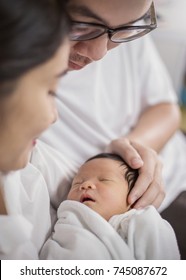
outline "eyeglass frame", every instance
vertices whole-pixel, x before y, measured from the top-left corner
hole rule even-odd
[[[76,21],[72,21],[72,27],[73,25],[75,26],[76,25],[84,27],[91,27],[91,26],[103,28],[104,29],[102,33],[92,38],[86,39],[72,39],[70,38],[71,41],[87,41],[95,39],[107,33],[109,40],[115,43],[122,43],[134,40],[141,37],[146,34],[157,28],[157,21],[155,9],[154,4],[154,2],[153,1],[149,9],[145,14],[145,15],[135,21],[135,22],[145,19],[145,18],[149,12],[150,15],[151,23],[150,25],[140,25],[142,26],[136,25],[124,25],[117,28],[110,28],[102,24],[94,23],[82,22]],[[129,30],[135,30],[137,29],[145,29],[143,32],[139,33],[138,33],[134,36],[130,38],[122,39],[121,42],[116,40],[112,40],[112,36],[116,33],[120,31]]]

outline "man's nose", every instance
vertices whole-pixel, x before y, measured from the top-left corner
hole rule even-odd
[[[94,182],[89,180],[90,181],[87,181],[83,182],[80,186],[80,190],[97,189],[96,188],[96,186]]]
[[[78,51],[79,54],[87,57],[93,61],[96,61],[101,59],[107,54],[108,48],[108,42],[109,40],[107,34],[104,35],[99,37],[95,39],[89,40],[90,41],[79,42]]]

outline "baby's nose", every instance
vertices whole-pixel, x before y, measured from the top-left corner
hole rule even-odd
[[[96,185],[91,181],[89,180],[90,181],[86,181],[81,184],[80,189],[83,190],[92,189],[96,189]]]

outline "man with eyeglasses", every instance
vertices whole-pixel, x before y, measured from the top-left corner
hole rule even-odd
[[[180,116],[176,97],[165,69],[149,37],[145,35],[157,27],[155,8],[153,1],[149,0],[69,0],[69,11],[72,21],[72,28],[70,36],[71,41],[71,51],[69,61],[69,70],[82,70],[80,71],[70,71],[58,89],[57,103],[59,111],[59,120],[41,139],[57,150],[62,156],[60,163],[61,170],[68,168],[72,177],[80,165],[88,158],[105,150],[119,154],[131,167],[139,169],[139,177],[128,199],[137,209],[152,204],[158,209],[164,198],[164,182],[167,195],[160,209],[166,208],[182,189],[186,183],[186,175],[183,168],[186,163],[183,151],[186,147],[185,140],[180,133],[175,133],[179,126]],[[61,179],[64,190],[71,183],[63,175]],[[164,163],[163,176],[162,173],[162,163],[158,156],[160,152]],[[56,205],[63,199],[63,191],[58,197]]]

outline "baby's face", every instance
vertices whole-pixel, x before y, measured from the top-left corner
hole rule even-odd
[[[116,160],[101,158],[97,159],[94,159],[82,165],[74,179],[72,183],[71,189],[68,195],[67,199],[81,202],[95,211],[108,221],[113,215],[119,214],[123,213],[127,211],[129,207],[127,203],[128,184],[124,177],[125,171],[126,166],[119,166],[122,164]]]

